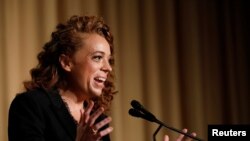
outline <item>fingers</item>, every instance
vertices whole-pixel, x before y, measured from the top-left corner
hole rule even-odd
[[[182,134],[180,134],[176,141],[190,141],[193,139]],[[195,137],[197,135],[195,134],[197,133],[193,132],[192,131],[191,136]],[[186,133],[189,131],[186,129],[181,130],[185,133]]]
[[[184,137],[184,135],[182,134],[180,134],[176,141],[182,141],[182,140]],[[185,129],[181,130],[185,133],[187,133],[187,129]]]
[[[82,140],[87,139],[91,139],[98,140],[102,138],[104,136],[108,134],[113,131],[113,127],[109,127],[102,130],[99,129],[101,129],[112,121],[112,118],[110,117],[103,119],[97,123],[96,122],[97,118],[104,112],[104,108],[102,107],[98,108],[97,110],[93,112],[94,103],[93,101],[89,101],[88,105],[84,110],[80,110],[81,116],[79,124],[77,130],[77,139]]]
[[[111,122],[112,120],[112,118],[110,117],[108,117],[106,118],[92,126],[92,128],[96,129],[94,130],[99,130],[100,129]]]
[[[109,127],[105,129],[101,130],[100,129],[106,125],[111,122],[112,118],[111,120],[111,117],[108,117],[104,119],[91,127],[92,131],[94,131],[96,132],[92,134],[94,134],[96,139],[98,140],[102,138],[104,136],[105,136],[113,131],[113,127]]]
[[[104,112],[104,108],[102,107],[99,108],[99,109],[92,114],[89,120],[89,125],[92,126],[93,126],[97,118]]]
[[[100,139],[102,137],[107,135],[113,131],[113,127],[109,127],[105,129],[99,132],[98,131],[97,137],[98,135],[98,139]]]
[[[169,136],[167,135],[164,136],[164,141],[169,141]]]
[[[83,116],[84,112],[84,109],[82,109],[80,110],[81,118],[80,116],[79,126],[77,126],[77,130],[76,141],[80,141],[81,137],[83,136],[83,132],[86,128],[87,127],[82,125],[84,125],[84,114]]]
[[[185,137],[187,139],[184,141],[191,141],[192,139],[193,138]],[[192,132],[191,134],[194,138],[196,135],[196,133]]]
[[[194,132],[193,132],[190,134],[194,137],[196,137],[196,133]]]
[[[94,106],[94,102],[92,100],[90,101],[89,102],[84,113],[84,118],[86,124],[89,120],[90,114]]]
[[[81,125],[85,125],[86,124],[91,127],[93,126],[97,118],[104,112],[104,108],[102,107],[101,107],[95,111],[95,112],[91,114],[91,112],[94,106],[94,102],[93,101],[89,101],[89,103],[87,107],[86,108],[86,109],[80,111],[81,115],[80,121]],[[105,125],[111,121],[111,118],[108,118],[102,122],[98,124],[97,128],[100,129],[98,128],[99,126],[102,127],[104,123],[104,125]]]
[[[81,109],[80,112],[81,118],[80,116],[79,124],[82,124],[84,120],[84,115],[83,117],[84,109]]]
[[[113,131],[113,127],[110,127],[106,128],[106,129],[96,133],[97,134],[93,134],[95,135],[93,136],[95,140],[99,140],[98,141],[103,137],[107,135]]]

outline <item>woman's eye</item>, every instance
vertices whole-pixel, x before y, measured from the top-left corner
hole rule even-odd
[[[95,61],[100,61],[102,58],[102,56],[94,56],[93,59]]]
[[[109,59],[109,63],[110,65],[114,65],[114,59]]]

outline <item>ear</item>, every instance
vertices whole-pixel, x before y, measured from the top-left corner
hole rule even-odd
[[[72,67],[72,65],[71,58],[68,56],[64,54],[62,54],[61,56],[60,54],[59,61],[61,66],[65,71],[70,72]]]

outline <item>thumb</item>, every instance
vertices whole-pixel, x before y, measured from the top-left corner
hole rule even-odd
[[[80,113],[81,115],[79,123],[80,123],[81,125],[84,120],[84,109],[80,109]]]

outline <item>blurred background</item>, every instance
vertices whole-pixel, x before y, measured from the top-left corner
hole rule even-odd
[[[135,99],[139,101],[159,119],[168,125],[179,129],[188,128],[191,132],[195,130],[200,138],[207,139],[207,124],[250,124],[250,102],[249,93],[250,85],[249,66],[250,56],[249,52],[250,36],[249,5],[243,0],[0,0],[0,141],[7,141],[8,117],[8,110],[11,102],[17,93],[23,91],[22,81],[30,79],[29,70],[37,64],[36,55],[50,38],[51,33],[59,22],[63,22],[73,15],[93,15],[102,16],[110,26],[115,38],[116,77],[118,94],[114,98],[110,113],[113,118],[112,126],[116,129],[111,133],[112,141],[151,141],[153,133],[158,126],[141,119],[134,118],[128,115],[131,100]],[[163,128],[157,136],[158,141],[162,140],[164,134],[168,134],[173,138],[179,134]]]

